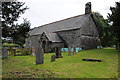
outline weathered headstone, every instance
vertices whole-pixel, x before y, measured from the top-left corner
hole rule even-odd
[[[35,50],[36,54],[36,64],[43,64],[44,62],[44,53],[41,45],[38,45],[36,48],[36,52]]]
[[[3,59],[8,57],[8,52],[6,48],[2,48],[2,57]]]
[[[71,56],[71,47],[69,45],[68,52],[68,56]]]
[[[56,56],[54,57],[58,58],[62,58],[62,56],[61,51],[59,47],[56,47]]]
[[[77,48],[73,47],[73,54],[76,54],[76,49]]]
[[[55,61],[55,57],[57,56],[53,55],[51,57],[51,62],[54,62]]]

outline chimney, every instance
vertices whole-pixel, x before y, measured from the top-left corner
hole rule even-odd
[[[89,3],[86,3],[85,8],[85,14],[90,14],[92,12],[91,9],[91,2],[87,2]]]

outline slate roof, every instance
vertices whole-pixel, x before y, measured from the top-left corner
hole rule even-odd
[[[47,37],[49,40],[49,41],[54,42],[62,42],[62,40],[57,33],[50,33],[44,32]]]
[[[85,15],[80,15],[69,18],[62,20],[47,24],[37,27],[33,29],[29,32],[29,35],[35,35],[42,34],[44,32],[53,32],[67,30],[76,29],[81,27],[82,25],[86,20],[87,18],[88,20],[88,17],[92,14],[83,14]]]

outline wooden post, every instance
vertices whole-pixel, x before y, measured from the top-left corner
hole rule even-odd
[[[71,56],[71,47],[69,45],[68,52],[68,56]]]
[[[36,65],[39,64],[43,64],[44,63],[44,59],[42,58],[44,58],[44,54],[41,44],[39,43],[41,45],[37,45],[35,53],[36,53]]]

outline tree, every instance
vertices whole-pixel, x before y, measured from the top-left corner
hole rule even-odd
[[[93,12],[93,16],[97,25],[98,30],[101,44],[103,47],[110,46],[112,45],[112,38],[111,35],[112,37],[111,30],[111,26],[109,25],[107,20],[103,18],[103,16],[98,12]]]
[[[21,16],[19,15],[26,13],[24,12],[28,9],[27,5],[25,8],[24,5],[26,3],[20,2],[2,2],[2,37],[6,38],[10,38],[8,37],[12,38],[15,43],[18,43],[17,39],[18,41],[18,37],[15,36],[18,36],[22,38],[19,38],[20,41],[23,41],[24,40],[26,36],[25,36],[29,29],[27,28],[30,28],[30,24],[29,21],[24,20],[24,23],[23,23],[19,25],[14,23],[17,21],[19,20],[17,19]],[[19,42],[21,46],[23,42],[20,43],[21,42]],[[22,34],[20,33],[26,33],[24,34],[20,35]],[[23,32],[21,32],[22,29]],[[20,40],[21,39],[23,40]]]
[[[21,25],[16,24],[13,31],[15,31],[11,33],[11,36],[13,40],[13,42],[22,46],[23,46],[23,45],[25,42],[25,38],[29,37],[28,36],[28,33],[30,29],[30,23],[31,22],[27,21],[27,19],[24,19],[24,22],[20,24]]]
[[[110,7],[111,12],[113,13],[111,15],[109,12],[108,17],[109,23],[113,24],[112,25],[112,31],[115,38],[115,42],[117,50],[118,49],[120,49],[120,2],[116,2],[116,6],[114,7]]]

